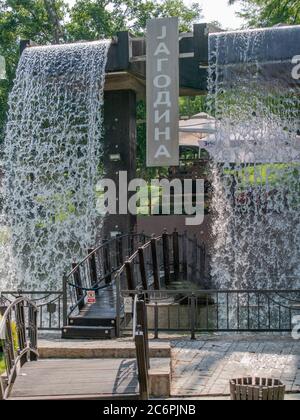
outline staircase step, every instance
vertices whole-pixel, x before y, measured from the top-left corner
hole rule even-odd
[[[62,331],[62,338],[75,339],[110,339],[115,337],[115,327],[92,326],[65,326]]]
[[[97,327],[114,327],[117,321],[113,318],[101,318],[85,317],[77,316],[75,317],[70,317],[69,321],[69,325],[72,326],[78,326]]]
[[[47,359],[56,358],[67,359],[85,358],[89,359],[98,358],[136,358],[136,352],[135,345],[131,337],[131,339],[127,341],[117,339],[109,340],[89,340],[75,339],[69,340],[55,339],[39,339],[39,353],[40,359]],[[150,358],[171,358],[171,347],[170,342],[163,342],[150,340],[149,344],[150,348]]]

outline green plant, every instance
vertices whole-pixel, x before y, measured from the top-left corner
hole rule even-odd
[[[0,340],[0,375],[5,372],[5,362],[3,354],[3,344],[4,346],[3,340]],[[17,323],[13,322],[11,323],[12,329],[12,334],[14,343],[14,347],[17,351],[18,345],[18,336],[16,324]],[[0,314],[0,324],[1,322],[2,317]]]
[[[5,361],[4,363],[3,353],[0,353],[0,375],[4,373],[5,369]]]

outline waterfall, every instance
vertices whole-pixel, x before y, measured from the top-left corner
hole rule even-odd
[[[244,31],[233,33],[212,34],[210,38],[209,99],[210,112],[216,117],[216,133],[212,141],[211,152],[213,160],[212,166],[213,190],[212,206],[213,220],[212,279],[215,287],[235,289],[278,288],[291,288],[300,286],[300,193],[300,94],[300,83],[292,78],[292,56],[288,56],[288,47],[294,45],[294,28],[275,28],[273,29]],[[284,35],[285,43],[281,42]]]
[[[4,154],[4,168],[3,197],[0,232],[0,290],[21,288],[34,290],[61,289],[63,273],[70,270],[73,258],[80,259],[86,255],[87,249],[95,245],[97,228],[101,225],[101,217],[96,213],[95,199],[95,185],[101,174],[100,166],[105,70],[109,45],[108,41],[28,48],[24,51],[20,60],[13,88],[9,100],[9,109]]]

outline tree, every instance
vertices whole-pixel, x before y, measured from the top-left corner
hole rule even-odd
[[[249,27],[267,27],[282,24],[294,25],[300,23],[300,4],[299,0],[243,0],[243,10],[238,14],[245,19]],[[229,4],[231,5],[237,2],[237,0],[229,0]]]
[[[69,10],[66,0],[0,0],[0,55],[4,55],[7,65],[7,81],[0,81],[0,143],[4,137],[4,128],[6,116],[8,95],[11,88],[19,58],[19,39],[30,39],[38,44],[50,44],[68,41],[86,40],[90,41],[103,38],[110,38],[119,30],[129,30],[136,34],[144,33],[147,18],[171,16],[179,16],[180,30],[185,31],[191,28],[192,23],[199,19],[201,11],[197,3],[188,8],[182,0],[77,0],[74,6]]]
[[[201,15],[201,10],[198,4],[196,3],[190,7],[186,6],[183,0],[166,0],[164,1],[154,0],[77,0],[70,13],[70,22],[66,24],[66,29],[68,34],[69,40],[92,40],[106,37],[110,37],[120,30],[129,30],[134,34],[138,35],[144,32],[146,25],[147,19],[161,17],[167,17],[178,16],[180,24],[180,31],[188,31],[191,27],[192,23],[198,20]]]

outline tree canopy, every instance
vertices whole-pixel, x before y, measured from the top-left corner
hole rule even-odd
[[[280,24],[286,24],[290,25],[300,24],[300,4],[299,0],[242,0],[243,9],[239,14],[242,18],[244,18],[248,27],[268,27]],[[230,5],[237,3],[237,0],[229,0]]]
[[[120,30],[129,30],[135,34],[140,34],[144,31],[147,19],[155,17],[178,16],[181,30],[186,31],[190,29],[193,23],[200,18],[201,10],[197,2],[190,7],[186,6],[184,0],[77,0],[71,9],[66,0],[0,0],[0,53],[6,60],[7,81],[0,80],[0,143],[4,137],[4,128],[6,116],[8,95],[12,85],[19,56],[19,39],[29,39],[38,44],[50,44],[83,40],[93,40],[110,37]]]

